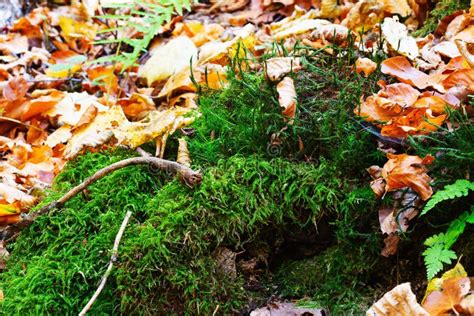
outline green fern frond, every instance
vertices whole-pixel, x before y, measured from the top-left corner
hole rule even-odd
[[[470,190],[474,190],[474,182],[464,179],[459,179],[454,183],[446,186],[441,190],[435,193],[427,203],[420,215],[421,216],[425,214],[432,209],[438,204],[444,201],[453,199],[468,195]]]
[[[438,243],[423,252],[424,257],[424,261],[427,269],[427,277],[429,281],[438,273],[443,270],[443,263],[450,264],[453,260],[457,258],[457,256],[455,252],[451,250],[445,248],[443,244]]]
[[[450,264],[452,259],[456,259],[457,257],[456,253],[450,249],[464,231],[467,223],[474,223],[474,210],[471,210],[471,213],[465,212],[458,218],[452,222],[446,232],[435,235],[430,237],[425,240],[424,245],[429,246],[423,253],[425,265],[426,266],[428,279],[433,278],[437,273],[443,269],[443,264]]]
[[[111,59],[103,58],[94,62],[98,63],[109,62],[120,62],[123,70],[135,65],[143,52],[145,52],[153,38],[159,33],[163,24],[171,21],[174,14],[182,15],[185,10],[191,11],[191,0],[162,0],[154,2],[146,2],[142,0],[139,0],[128,3],[108,6],[106,7],[114,12],[97,17],[112,21],[113,26],[105,30],[101,30],[101,34],[106,33],[115,33],[119,30],[129,29],[137,31],[143,35],[141,37],[132,39],[125,37],[99,40],[95,42],[96,45],[103,44],[116,44],[118,53],[113,55],[124,57]],[[133,17],[140,17],[141,23],[134,21]],[[128,12],[126,15],[122,12]]]

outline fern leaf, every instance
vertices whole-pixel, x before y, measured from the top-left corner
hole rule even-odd
[[[441,190],[435,193],[428,202],[421,213],[420,216],[424,215],[438,204],[444,201],[468,195],[470,190],[474,190],[474,182],[464,179],[459,179],[454,183],[446,186]]]
[[[429,281],[438,273],[443,269],[443,264],[450,264],[453,260],[457,258],[457,256],[455,252],[449,249],[445,249],[443,244],[438,243],[423,252],[424,257],[424,261],[427,269],[427,277]]]

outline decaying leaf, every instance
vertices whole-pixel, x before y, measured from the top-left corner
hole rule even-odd
[[[114,134],[113,130],[122,124],[127,121],[127,120],[120,106],[113,106],[108,110],[97,115],[93,122],[76,131],[68,142],[65,148],[64,155],[65,158],[69,159],[77,155],[84,147],[95,147],[104,143],[110,139]]]
[[[433,279],[428,286],[427,293],[423,301],[423,307],[428,311],[431,316],[438,316],[450,314],[452,312],[459,314],[461,308],[460,304],[470,291],[471,282],[463,267],[458,263],[455,268],[446,272],[440,279]]]
[[[191,62],[196,59],[197,53],[197,49],[194,43],[186,36],[181,36],[173,39],[153,52],[152,56],[144,65],[140,67],[138,75],[146,79],[149,86],[156,81],[161,81],[167,79],[174,74],[179,72],[190,65]]]
[[[430,314],[418,303],[414,294],[411,289],[410,283],[404,283],[397,286],[388,292],[367,311],[366,315],[369,316],[405,315],[418,316],[430,316]]]
[[[395,254],[396,253],[398,249],[398,245],[400,241],[400,236],[396,233],[391,233],[385,238],[384,239],[384,247],[381,252],[381,256],[388,257]]]
[[[295,72],[301,69],[300,60],[299,58],[289,57],[276,57],[268,60],[265,63],[266,77],[271,81],[278,81],[291,72]]]
[[[191,109],[181,108],[178,107],[174,109],[168,109],[161,111],[151,111],[143,120],[136,122],[130,122],[126,120],[122,121],[119,125],[114,128],[113,133],[119,144],[121,144],[131,148],[135,148],[153,139],[173,134],[178,129],[188,125],[194,121],[195,116],[191,115],[192,111]]]
[[[282,113],[285,117],[294,118],[296,111],[297,97],[293,79],[289,77],[285,77],[282,81],[278,83],[277,88],[279,105],[283,108]]]
[[[375,71],[377,67],[377,64],[370,59],[368,58],[358,58],[355,63],[357,73],[364,73],[364,76],[367,77]]]
[[[405,187],[409,187],[418,193],[423,200],[427,200],[432,195],[433,191],[430,185],[431,179],[427,174],[426,165],[431,164],[434,159],[432,156],[428,156],[423,159],[417,156],[413,156],[405,154],[396,155],[388,153],[387,158],[389,159],[380,172],[380,178],[376,179],[383,179],[385,182],[384,192],[394,191]],[[380,182],[373,184],[373,191],[378,195],[380,194]],[[375,167],[371,167],[371,170],[375,170]]]
[[[408,34],[408,30],[404,24],[400,23],[396,17],[392,18],[385,18],[383,22],[381,27],[383,36],[386,40],[392,49],[405,56],[413,60],[419,55],[419,50],[415,39]]]

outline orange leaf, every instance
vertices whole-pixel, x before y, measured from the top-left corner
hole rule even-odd
[[[21,116],[21,121],[25,121],[37,115],[45,112],[52,108],[60,101],[64,98],[64,93],[54,89],[51,93],[32,100],[27,104]]]
[[[3,91],[3,96],[7,99],[11,101],[16,100],[23,98],[26,94],[29,88],[28,82],[22,77],[15,77],[11,79],[10,79],[5,87]]]
[[[390,100],[386,98],[381,97],[377,95],[373,95],[368,97],[360,106],[360,107],[355,109],[354,113],[360,116],[365,120],[371,122],[377,121],[380,122],[386,122],[399,115],[403,112],[401,106]]]
[[[446,279],[443,283],[441,290],[433,291],[429,294],[424,301],[423,306],[430,314],[432,316],[438,316],[450,314],[451,311],[456,310],[458,304],[460,304],[464,296],[468,294],[470,287],[470,279],[467,277],[455,277]]]
[[[401,56],[397,56],[395,57],[389,58],[383,61],[381,65],[381,72],[395,77],[402,82],[409,84],[416,87],[420,89],[424,89],[428,87],[432,87],[441,92],[445,92],[443,88],[439,83],[444,77],[440,74],[435,74],[430,76],[424,73],[413,67],[410,63],[405,57]]]
[[[467,88],[470,92],[474,92],[474,69],[462,69],[454,72],[442,81],[443,86],[447,89],[448,89],[455,86],[463,86]]]
[[[293,79],[289,77],[285,77],[282,81],[278,83],[277,88],[276,88],[279,96],[278,99],[280,105],[283,109],[282,114],[287,117],[294,118],[296,111],[296,93],[294,85]]]
[[[376,70],[377,66],[377,64],[370,59],[368,58],[358,58],[355,63],[356,68],[356,72],[360,74],[361,73],[363,72],[365,77],[367,77]]]
[[[382,176],[386,182],[385,191],[392,191],[406,187],[409,187],[418,193],[423,200],[427,200],[432,195],[433,191],[429,184],[432,180],[427,174],[427,170],[424,165],[430,164],[435,159],[431,156],[428,156],[423,159],[418,156],[413,156],[405,154],[396,155],[394,154],[387,154],[389,161],[384,166],[382,170]]]
[[[391,84],[386,86],[379,94],[379,95],[383,96],[405,108],[410,106],[414,104],[420,95],[419,91],[411,86],[405,83],[397,83]]]
[[[429,109],[423,108],[410,110],[407,114],[392,119],[392,121],[388,124],[383,126],[381,130],[381,135],[389,137],[406,137],[409,135],[425,135],[435,131],[443,124],[446,119],[447,115],[445,114],[437,116],[434,116]]]

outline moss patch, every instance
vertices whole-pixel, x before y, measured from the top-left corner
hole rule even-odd
[[[43,217],[22,233],[15,243],[9,246],[12,254],[7,271],[0,275],[5,295],[1,308],[4,314],[36,313],[75,314],[87,301],[95,289],[106,267],[115,235],[126,211],[133,210],[133,216],[126,230],[119,253],[119,259],[105,288],[90,312],[96,314],[122,313],[159,314],[211,314],[218,305],[221,313],[237,313],[250,298],[274,294],[270,271],[282,266],[300,270],[287,262],[291,257],[282,246],[297,235],[319,237],[322,225],[327,231],[325,245],[335,241],[334,247],[314,259],[339,272],[336,289],[321,286],[317,291],[320,302],[357,306],[362,297],[350,281],[358,283],[366,281],[369,269],[356,263],[344,270],[338,262],[350,243],[364,244],[374,252],[377,247],[375,199],[368,186],[369,178],[363,169],[382,160],[383,155],[377,153],[373,137],[353,116],[352,112],[360,97],[373,91],[379,74],[366,79],[354,74],[351,64],[355,57],[350,51],[345,59],[338,60],[316,52],[306,62],[307,70],[295,76],[299,99],[297,116],[292,126],[285,124],[276,101],[274,85],[267,83],[261,74],[250,73],[238,78],[231,72],[230,87],[221,92],[206,91],[199,100],[203,115],[194,125],[195,131],[188,139],[194,167],[203,169],[204,177],[202,185],[192,191],[177,181],[152,172],[145,167],[129,167],[107,176],[67,203],[63,209]],[[243,272],[234,279],[222,272],[212,254],[218,247],[224,246],[240,254],[236,260],[251,259],[255,244],[268,249],[268,259],[259,266],[269,274],[256,294],[249,291]],[[71,162],[58,178],[47,200],[51,201],[95,171],[111,163],[136,154],[122,150],[100,153],[88,153]],[[294,285],[300,279],[292,277],[288,280],[278,277],[279,284],[286,284],[286,296],[313,295],[314,286],[303,285],[297,291]],[[270,150],[272,135],[279,138],[278,151]],[[169,158],[173,157],[176,140],[171,139],[167,150]],[[328,300],[335,293],[340,295],[340,301]]]

